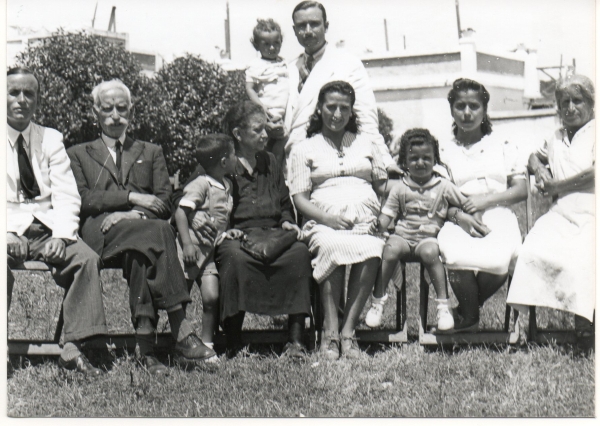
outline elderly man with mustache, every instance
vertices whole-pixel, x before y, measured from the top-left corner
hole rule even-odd
[[[93,112],[102,130],[101,136],[94,141],[74,146],[68,152],[82,202],[81,213],[81,234],[84,241],[99,255],[106,266],[121,267],[130,288],[130,304],[132,319],[136,332],[137,356],[153,375],[167,374],[167,368],[155,357],[153,349],[154,334],[158,320],[157,309],[167,310],[173,336],[176,340],[175,351],[183,362],[193,362],[214,357],[215,353],[198,338],[186,316],[184,306],[191,301],[182,269],[178,260],[174,230],[168,222],[170,217],[169,198],[172,193],[164,157],[160,147],[146,142],[134,140],[125,134],[133,114],[130,90],[118,79],[97,84],[92,93],[94,99]]]

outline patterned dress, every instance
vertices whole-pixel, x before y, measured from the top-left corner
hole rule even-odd
[[[312,256],[313,276],[317,282],[322,283],[338,266],[359,263],[374,257],[381,258],[384,242],[372,235],[376,229],[376,222],[380,209],[380,204],[377,196],[372,187],[372,181],[387,179],[387,173],[377,148],[369,135],[357,135],[346,131],[339,151],[333,143],[321,134],[316,135],[293,148],[290,157],[290,192],[292,196],[299,193],[310,192],[310,202],[326,213],[341,215],[355,223],[351,230],[335,230],[311,220],[303,225],[303,238],[308,244]]]
[[[542,306],[571,312],[584,317],[592,322],[595,305],[595,270],[594,247],[595,198],[594,187],[581,191],[559,196],[558,200],[553,204],[549,212],[540,218],[527,236],[520,252],[511,286],[507,298],[507,302],[522,310],[526,310],[526,305]],[[547,158],[551,172],[555,179],[564,180],[594,166],[595,150],[595,121],[592,120],[578,131],[570,142],[564,130],[559,130],[546,140],[539,153]]]
[[[449,269],[480,271],[498,275],[506,274],[514,265],[522,239],[516,215],[507,207],[491,207],[483,213],[482,221],[491,231],[488,235],[482,238],[473,237],[452,222],[446,222],[437,236],[443,260]],[[508,190],[508,179],[525,179],[525,165],[519,158],[516,146],[490,135],[468,147],[460,146],[456,140],[440,145],[441,160],[449,167],[454,182],[465,196],[481,194],[499,193]]]

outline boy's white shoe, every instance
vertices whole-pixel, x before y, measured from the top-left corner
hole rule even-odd
[[[368,312],[366,316],[365,321],[366,325],[372,328],[378,327],[381,325],[384,306],[389,296],[390,295],[386,294],[380,298],[372,297],[372,302],[371,307]]]
[[[446,331],[450,330],[454,328],[454,319],[450,311],[449,304],[449,299],[435,299],[437,303],[437,330],[442,331]]]

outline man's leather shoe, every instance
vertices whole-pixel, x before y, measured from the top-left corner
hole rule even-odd
[[[175,348],[176,353],[187,360],[192,361],[201,360],[205,360],[216,355],[216,352],[205,345],[203,343],[199,337],[192,333],[181,341],[176,343]]]
[[[306,347],[302,343],[298,342],[288,342],[284,347],[282,352],[282,356],[287,357],[299,359],[305,358],[307,354]]]
[[[103,372],[102,370],[91,365],[88,359],[83,354],[79,354],[76,358],[69,361],[65,361],[62,357],[59,357],[58,365],[62,368],[69,370],[75,370],[86,375],[92,376],[96,377],[101,375]]]
[[[146,368],[151,375],[156,376],[168,376],[169,372],[168,368],[157,359],[154,355],[150,354],[142,355],[138,360],[142,366]]]

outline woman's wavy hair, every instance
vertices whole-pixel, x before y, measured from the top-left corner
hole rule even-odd
[[[428,145],[432,146],[434,153],[434,160],[435,164],[439,164],[447,169],[447,167],[441,160],[439,149],[439,142],[427,129],[419,128],[414,128],[406,131],[402,136],[400,140],[400,144],[398,162],[399,167],[406,172],[408,172],[407,164],[408,152],[414,146]]]
[[[557,107],[560,111],[560,98],[569,88],[573,87],[577,88],[588,105],[593,109],[595,104],[595,92],[593,83],[588,77],[581,75],[575,74],[566,77],[558,81],[556,86],[555,93],[557,103]]]
[[[452,88],[448,94],[448,99],[451,108],[452,108],[460,92],[466,92],[470,90],[477,93],[481,102],[482,102],[484,109],[484,117],[481,124],[481,130],[484,135],[488,135],[492,133],[492,124],[489,116],[487,112],[487,109],[490,98],[490,94],[484,86],[476,81],[470,79],[460,78],[453,82]],[[458,130],[455,121],[453,124],[453,132],[456,137]]]
[[[313,114],[311,115],[307,129],[307,138],[322,132],[323,122],[321,114],[322,106],[324,102],[326,93],[339,93],[350,97],[352,109],[351,115],[349,121],[346,126],[345,130],[353,133],[357,133],[360,127],[354,107],[353,109],[356,98],[355,92],[352,85],[344,81],[334,81],[326,84],[320,89],[317,106]]]
[[[236,151],[239,149],[239,143],[233,132],[234,128],[247,127],[249,118],[257,114],[265,116],[263,107],[251,101],[247,100],[246,101],[242,101],[235,104],[228,110],[222,121],[222,132],[227,135],[228,135],[233,139]]]

